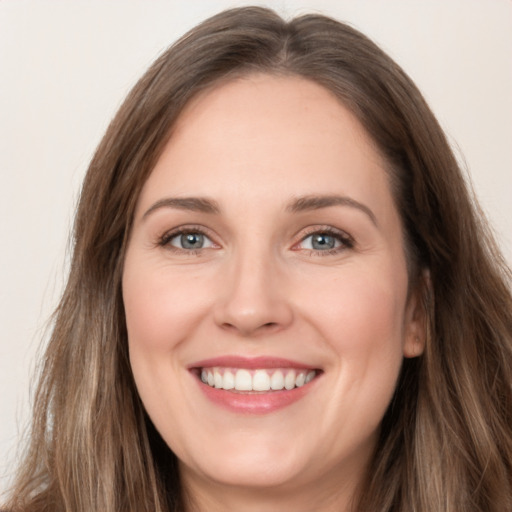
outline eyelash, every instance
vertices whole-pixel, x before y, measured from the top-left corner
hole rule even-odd
[[[345,250],[354,248],[355,242],[351,236],[344,232],[333,228],[329,226],[314,226],[316,227],[307,228],[306,231],[298,242],[294,244],[293,248],[302,243],[311,236],[320,234],[329,236],[340,242],[340,246],[328,250],[306,249],[310,255],[327,256],[337,254]],[[211,237],[206,229],[201,226],[195,226],[183,226],[172,230],[163,234],[158,240],[157,245],[177,253],[183,253],[190,256],[199,255],[204,248],[194,249],[183,249],[170,244],[171,240],[181,235],[188,234],[199,234],[204,236],[211,240]]]
[[[331,227],[332,226],[316,226],[306,229],[306,233],[303,235],[298,243],[293,246],[296,246],[302,243],[311,236],[320,234],[329,236],[340,242],[340,246],[327,250],[307,249],[310,255],[323,256],[335,255],[348,249],[354,248],[355,242],[351,236],[344,232]]]
[[[172,252],[181,253],[192,256],[200,254],[203,248],[195,249],[183,249],[170,244],[171,240],[181,235],[188,234],[199,234],[211,240],[211,237],[205,229],[201,226],[187,225],[172,230],[163,234],[159,239],[157,245],[161,247],[164,247]]]

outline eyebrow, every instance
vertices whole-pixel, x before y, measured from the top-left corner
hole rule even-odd
[[[155,203],[144,213],[142,218],[144,219],[152,213],[157,210],[164,207],[182,210],[213,214],[220,214],[220,208],[217,202],[211,199],[191,197],[179,198],[169,197],[160,200]]]
[[[378,225],[376,217],[372,210],[365,205],[349,197],[334,195],[310,195],[296,198],[286,207],[287,211],[294,213],[314,210],[336,206],[346,206],[360,210],[367,215],[375,226]]]
[[[369,217],[373,224],[377,226],[376,216],[369,207],[349,197],[334,195],[310,195],[296,198],[287,205],[286,211],[293,213],[309,211],[336,206],[346,206],[358,209],[364,213]],[[182,198],[168,197],[160,200],[155,203],[144,213],[142,218],[144,219],[152,213],[157,210],[164,207],[196,212],[211,214],[221,214],[221,209],[217,202],[211,199],[196,197],[188,197]]]

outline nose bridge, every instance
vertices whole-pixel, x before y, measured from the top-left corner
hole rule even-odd
[[[227,263],[226,277],[216,313],[216,321],[220,326],[234,330],[245,336],[250,336],[259,332],[265,332],[278,330],[288,325],[292,318],[292,313],[289,301],[286,295],[285,274],[277,258],[270,247],[266,244],[257,244],[253,243],[238,247]]]

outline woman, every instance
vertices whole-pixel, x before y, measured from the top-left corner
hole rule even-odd
[[[75,224],[75,247],[69,280],[58,311],[38,390],[30,448],[12,492],[9,510],[159,510],[183,510],[506,511],[512,509],[512,362],[510,273],[475,209],[442,131],[414,84],[390,58],[356,30],[319,15],[302,16],[287,23],[265,8],[227,10],[198,26],[158,59],[130,93],[99,146],[84,183]]]

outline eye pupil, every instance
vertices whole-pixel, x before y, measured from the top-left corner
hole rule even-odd
[[[312,245],[313,249],[331,249],[335,247],[335,241],[334,237],[329,235],[320,233],[313,236],[312,239]]]
[[[204,243],[204,235],[197,233],[188,233],[183,235],[182,233],[180,242],[182,247],[186,249],[194,249],[201,248]]]

